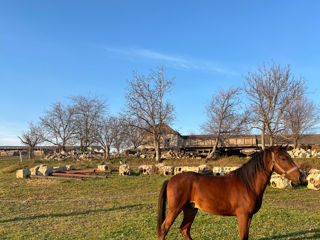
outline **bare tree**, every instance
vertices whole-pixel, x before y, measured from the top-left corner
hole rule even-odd
[[[102,147],[103,147],[105,153],[104,156],[104,161],[109,160],[110,158],[110,150],[113,143],[118,134],[117,129],[117,118],[115,117],[106,117],[108,118],[103,118],[99,123],[98,127],[96,130],[96,136],[95,138],[97,143]]]
[[[319,114],[319,110],[312,101],[308,100],[305,96],[300,98],[298,98],[291,102],[285,110],[283,117],[284,123],[285,133],[291,136],[294,142],[294,147],[296,148],[299,140],[303,134],[309,131],[319,123],[320,118]]]
[[[249,72],[246,78],[246,86],[245,90],[249,98],[251,103],[250,105],[253,113],[254,125],[257,128],[261,130],[261,136],[262,148],[265,149],[265,132],[269,135],[270,146],[274,144],[273,140],[275,135],[279,133],[283,130],[281,121],[285,110],[290,103],[304,94],[304,81],[301,79],[296,79],[292,73],[289,65],[282,67],[273,63],[270,66],[265,64],[261,65],[256,72]]]
[[[117,154],[119,157],[121,149],[126,145],[126,136],[125,129],[124,120],[120,118],[115,118],[114,128],[115,136],[112,146],[114,148],[117,150]]]
[[[75,108],[69,105],[64,105],[59,102],[52,105],[51,109],[46,112],[44,116],[40,118],[40,125],[43,135],[43,139],[47,142],[59,147],[61,150],[65,150],[66,144],[70,144],[76,132],[74,119],[75,115]]]
[[[226,136],[240,134],[248,130],[248,126],[249,112],[241,109],[239,96],[241,92],[241,88],[230,88],[227,90],[220,90],[215,94],[214,94],[210,103],[206,109],[207,117],[207,121],[202,127],[205,132],[210,133],[214,136],[215,140],[214,145],[212,150],[206,159],[211,159],[215,154],[219,143],[225,135]]]
[[[133,147],[131,148],[136,149],[140,146],[141,146],[143,139],[143,127],[142,123],[137,120],[138,119],[134,119],[128,118],[130,119],[124,119],[124,131],[126,140],[127,147]]]
[[[42,139],[39,127],[34,125],[35,124],[30,123],[28,131],[23,133],[21,137],[19,135],[18,138],[20,139],[21,143],[27,146],[28,148],[28,158],[31,159],[29,160],[34,159],[34,149],[36,146],[37,145],[43,142],[43,139]]]
[[[76,135],[78,140],[80,144],[80,148],[83,152],[96,141],[96,135],[95,137],[96,130],[107,109],[106,103],[107,102],[97,97],[76,96],[72,98],[75,115],[75,119]]]
[[[172,104],[167,101],[166,96],[171,89],[172,84],[172,80],[166,78],[164,74],[164,70],[161,66],[158,70],[151,70],[148,76],[135,74],[132,80],[128,81],[128,91],[126,95],[127,103],[127,114],[132,117],[143,123],[142,126],[135,126],[149,133],[153,137],[153,141],[156,154],[156,160],[161,161],[160,141],[162,133],[162,128],[164,124],[169,125],[173,121],[174,115],[173,117],[174,108]]]

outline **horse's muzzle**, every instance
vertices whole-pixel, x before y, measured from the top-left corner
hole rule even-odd
[[[308,185],[308,182],[306,178],[307,176],[305,172],[301,171],[300,170],[299,183],[301,185],[306,185],[304,186]]]

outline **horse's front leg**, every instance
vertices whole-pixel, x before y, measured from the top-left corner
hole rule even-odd
[[[239,232],[239,239],[242,240],[248,240],[249,234],[249,229],[252,217],[252,215],[246,214],[238,214],[237,216],[238,220]]]

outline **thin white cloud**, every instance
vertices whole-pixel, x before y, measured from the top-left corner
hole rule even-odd
[[[109,48],[105,48],[106,51],[119,55],[134,57],[139,57],[141,58],[162,61],[176,68],[189,69],[194,69],[204,71],[209,71],[217,73],[232,75],[240,75],[235,72],[220,66],[212,61],[204,60],[198,60],[175,56],[162,53],[147,49],[127,49]]]

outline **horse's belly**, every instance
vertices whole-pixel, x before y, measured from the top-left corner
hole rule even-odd
[[[231,206],[226,206],[226,204],[218,205],[220,204],[207,204],[203,203],[191,202],[193,207],[215,215],[230,216],[234,216],[235,214],[235,213]]]

